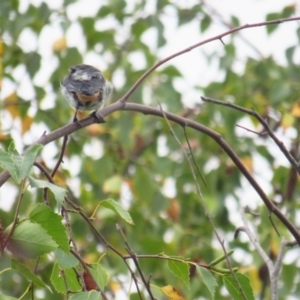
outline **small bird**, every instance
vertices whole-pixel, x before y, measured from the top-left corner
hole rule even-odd
[[[111,96],[113,88],[112,84],[104,78],[103,74],[97,69],[92,66],[84,64],[79,64],[81,65],[76,65],[70,68],[70,73],[65,77],[61,86],[63,95],[72,107],[75,108],[75,114],[72,122],[77,122],[77,111],[88,111],[95,110],[92,114],[96,115],[95,114],[99,109],[103,108],[107,99]]]

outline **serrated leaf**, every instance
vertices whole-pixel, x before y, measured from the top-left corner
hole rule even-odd
[[[215,278],[212,274],[212,273],[207,270],[207,269],[196,266],[198,272],[202,279],[204,283],[208,289],[211,295],[211,297],[213,300],[215,296],[215,292],[217,285],[217,283]]]
[[[43,281],[30,271],[31,270],[21,263],[13,259],[11,261],[11,268],[18,271],[20,273],[30,282],[32,282],[38,287],[42,287],[47,288],[51,291],[50,287],[47,286]]]
[[[100,264],[92,264],[91,268],[89,269],[91,273],[93,276],[93,278],[98,285],[101,289],[102,290],[104,289],[108,282],[108,276],[106,272],[101,266]]]
[[[168,285],[161,288],[160,289],[164,295],[169,299],[167,300],[185,300],[185,298],[183,296],[177,289],[170,285]]]
[[[189,268],[188,264],[170,260],[167,261],[169,270],[177,277],[182,280],[187,287],[189,289],[190,289],[189,272]]]
[[[59,215],[53,212],[51,208],[44,204],[38,204],[31,212],[29,216],[30,220],[41,225],[48,233],[52,238],[59,246],[63,250],[66,252],[69,252],[69,240],[67,235],[65,226],[63,226],[62,221],[63,218]]]
[[[127,222],[132,225],[134,225],[134,223],[130,215],[119,203],[112,199],[108,199],[100,202],[100,205],[109,209],[115,212],[116,213]]]
[[[31,187],[40,188],[47,188],[51,190],[51,191],[54,195],[57,202],[61,205],[61,204],[64,200],[64,198],[66,195],[66,190],[62,188],[48,182],[36,179],[32,178],[34,177],[29,176],[28,178]]]
[[[60,249],[57,249],[55,252],[55,256],[59,265],[60,268],[62,269],[66,269],[74,267],[76,267],[78,264],[79,263],[77,259],[69,252],[68,253]]]
[[[61,271],[60,271],[58,263],[55,263],[53,267],[52,272],[50,279],[53,286],[57,292],[65,294],[66,292],[66,288],[65,279],[67,282],[68,288],[74,292],[78,291],[79,292],[82,288],[78,281],[77,275],[74,271],[73,269],[63,269],[63,275]],[[65,278],[62,277],[64,276]]]
[[[14,163],[11,156],[6,152],[4,150],[0,149],[0,163],[1,167],[9,172],[9,173],[13,178],[17,183],[17,174]]]
[[[28,151],[27,150],[25,155],[21,155],[15,150],[10,153],[12,156],[13,161],[15,166],[17,177],[17,182],[20,183],[29,173],[31,169],[36,158],[36,157],[43,147],[43,146],[39,144],[35,144]]]
[[[100,292],[95,291],[91,291],[89,292],[84,292],[78,293],[70,297],[70,300],[101,300],[102,298]]]
[[[241,298],[241,293],[239,287],[240,286],[243,291],[244,295],[245,295],[247,300],[254,300],[253,290],[251,286],[250,281],[248,277],[240,273],[236,273],[236,277],[239,283],[239,285],[238,284],[235,279],[232,275],[225,275],[222,277],[224,285],[233,299],[234,300],[240,300]]]
[[[17,224],[14,230],[12,235],[9,240],[9,244],[11,251],[19,254],[26,257],[35,258],[43,254],[48,253],[56,249],[59,246],[52,239],[50,235],[38,224],[30,222],[28,219]],[[6,230],[7,231],[11,230],[9,226]]]

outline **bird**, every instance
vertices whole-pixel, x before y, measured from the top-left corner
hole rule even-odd
[[[97,118],[99,122],[102,120],[97,117],[96,112],[104,107],[105,103],[111,95],[113,90],[113,86],[109,81],[105,79],[101,71],[90,65],[85,64],[81,64],[70,67],[68,75],[64,79],[61,85],[62,93],[68,102],[75,110],[75,114],[72,122],[78,122],[77,115],[78,111],[88,111],[95,110],[92,114]]]

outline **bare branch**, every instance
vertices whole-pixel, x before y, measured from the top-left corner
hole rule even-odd
[[[263,126],[266,131],[286,157],[294,168],[297,170],[298,174],[300,174],[300,166],[299,164],[290,153],[282,142],[276,136],[270,128],[267,123],[256,111],[247,109],[229,102],[223,101],[218,100],[207,97],[201,97],[202,100],[206,102],[210,102],[216,104],[233,108],[240,111],[248,114],[255,117]]]
[[[205,44],[209,43],[213,41],[220,40],[224,46],[225,45],[222,38],[226,36],[245,29],[263,26],[265,26],[284,23],[284,22],[288,22],[300,20],[300,17],[296,17],[292,18],[289,18],[276,20],[257,23],[250,24],[246,24],[242,26],[231,29],[223,33],[190,46],[165,58],[165,59],[159,61],[155,64],[142,75],[128,91],[121,99],[121,102],[126,102],[139,85],[143,82],[144,79],[156,69],[160,66],[176,57],[186,53]]]

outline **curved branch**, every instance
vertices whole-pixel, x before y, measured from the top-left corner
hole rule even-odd
[[[147,76],[160,66],[168,61],[169,61],[176,57],[191,51],[192,50],[210,42],[218,40],[222,42],[225,45],[222,40],[222,38],[233,33],[240,31],[244,29],[252,28],[256,27],[265,26],[284,23],[284,22],[299,21],[300,17],[294,17],[292,18],[288,18],[269,21],[257,23],[250,24],[246,24],[242,26],[234,28],[225,32],[190,46],[165,58],[165,59],[161,60],[156,63],[142,75],[128,91],[120,100],[122,102],[126,102],[128,99],[136,89],[143,81]]]
[[[100,116],[104,117],[116,111],[120,110],[133,111],[156,116],[163,118],[165,117],[170,120],[182,126],[187,126],[205,134],[212,138],[227,154],[256,191],[271,213],[273,213],[283,223],[293,236],[300,246],[300,233],[278,208],[273,203],[268,197],[260,186],[248,171],[234,151],[225,141],[220,134],[201,124],[191,120],[167,112],[163,112],[159,109],[135,103],[124,103],[121,99],[114,103],[97,112]],[[72,123],[50,133],[42,135],[36,142],[35,144],[40,144],[45,145],[61,137],[72,133],[80,129],[97,122],[94,116],[91,116],[79,121],[80,128],[77,123]],[[0,187],[11,177],[7,171],[0,172]]]

